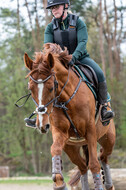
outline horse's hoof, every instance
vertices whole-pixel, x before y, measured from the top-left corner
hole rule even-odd
[[[67,186],[66,188],[66,183],[63,183],[63,185],[58,187],[55,186],[55,184],[54,182],[53,189],[54,190],[68,190]]]
[[[106,189],[109,190],[115,190],[114,186],[110,187],[112,188]]]

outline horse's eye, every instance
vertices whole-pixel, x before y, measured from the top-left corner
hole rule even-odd
[[[53,90],[53,87],[49,89],[50,92],[54,91]]]

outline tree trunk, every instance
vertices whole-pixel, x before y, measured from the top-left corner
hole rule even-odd
[[[99,16],[100,26],[99,33],[100,39],[99,37],[100,47],[100,52],[102,63],[102,67],[105,77],[106,75],[105,60],[104,50],[103,35],[103,29],[102,14],[102,1],[100,0],[99,3],[99,8],[100,8],[99,12]]]
[[[32,23],[31,13],[30,13],[28,4],[27,0],[25,0],[25,5],[27,9],[29,20],[32,33],[33,42],[34,48],[35,46],[35,51],[37,51],[37,46],[36,41],[35,32],[33,28]]]
[[[20,9],[19,0],[17,0],[17,28],[19,39],[20,37]]]
[[[33,167],[35,175],[36,173],[37,175],[37,170],[35,156],[35,151],[34,151],[32,139],[31,135],[29,135],[29,137],[30,149],[32,152],[32,160],[31,160]]]
[[[45,26],[46,24],[46,27],[51,20],[51,16],[52,18],[51,14],[50,17],[48,14],[48,10],[46,9],[47,5],[47,0],[42,0],[42,2],[45,14],[45,23],[46,21]]]
[[[107,36],[108,50],[109,59],[110,71],[110,78],[112,82],[113,78],[114,72],[113,69],[113,60],[112,51],[112,47],[111,34],[109,26],[109,19],[107,10],[106,1],[107,0],[104,0],[104,6],[106,18],[106,28]]]
[[[24,127],[23,125],[20,129],[20,134],[17,135],[17,138],[22,149],[23,154],[24,156],[22,157],[24,157],[23,161],[24,165],[24,167],[27,173],[28,172],[29,173],[30,172],[29,169],[28,165],[27,150],[26,143],[26,139]]]
[[[37,48],[39,52],[41,47],[41,42],[40,29],[39,20],[37,6],[37,0],[35,0],[35,7],[36,17],[36,21],[37,35],[36,33],[37,39]]]
[[[115,0],[113,0],[114,4],[114,11],[115,9],[114,13],[115,11],[114,20],[114,27],[113,42],[114,54],[116,69],[116,78],[119,79],[120,67],[120,45],[117,41],[117,9],[116,5]],[[118,50],[119,48],[119,52]]]

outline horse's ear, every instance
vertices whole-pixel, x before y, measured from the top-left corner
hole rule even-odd
[[[26,67],[30,70],[32,70],[33,62],[34,61],[30,58],[29,57],[26,52],[24,55],[24,62]]]
[[[47,63],[51,69],[52,68],[54,67],[54,58],[52,54],[50,52],[47,57]]]

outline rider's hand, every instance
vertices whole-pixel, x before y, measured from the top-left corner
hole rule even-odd
[[[68,66],[73,66],[75,63],[75,58],[73,56],[71,60],[68,64]]]

